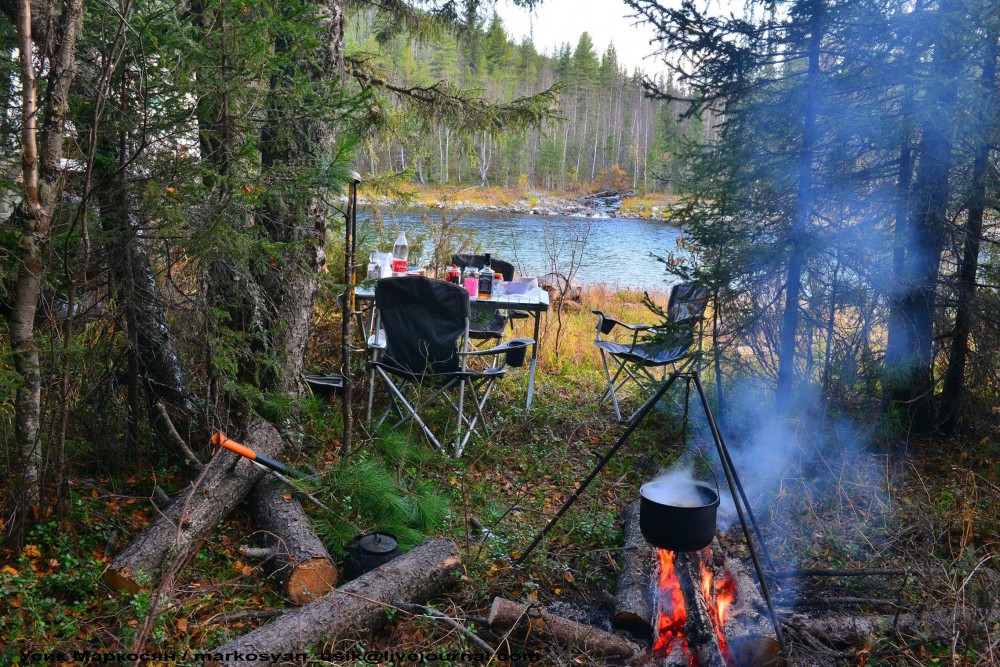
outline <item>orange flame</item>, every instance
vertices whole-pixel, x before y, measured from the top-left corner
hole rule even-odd
[[[697,665],[697,658],[688,651],[685,629],[687,617],[684,599],[675,567],[675,553],[658,548],[657,553],[660,567],[659,578],[659,605],[656,634],[653,650],[668,655],[679,646],[683,655],[687,655],[691,665]],[[727,645],[724,629],[728,611],[735,598],[736,581],[728,572],[717,581],[713,573],[705,564],[705,559],[699,557],[701,568],[701,592],[708,607],[710,617],[719,641],[720,648],[728,664],[735,664]]]
[[[684,639],[684,631],[686,620],[686,612],[684,600],[674,565],[674,552],[658,548],[657,553],[660,566],[659,580],[660,598],[660,606],[657,627],[657,634],[653,649],[657,651],[662,650],[669,655],[675,641]]]

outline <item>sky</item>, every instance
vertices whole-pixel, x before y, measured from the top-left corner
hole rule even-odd
[[[498,12],[508,33],[518,42],[524,35],[532,34],[537,50],[551,54],[562,42],[568,42],[575,47],[580,35],[585,31],[589,33],[599,55],[604,52],[609,43],[614,43],[619,60],[630,69],[638,67],[649,73],[661,72],[663,68],[656,57],[646,58],[657,48],[649,43],[653,36],[653,30],[645,24],[635,25],[637,19],[627,18],[633,11],[620,0],[543,0],[532,13],[515,6],[508,0],[499,0],[496,6]]]

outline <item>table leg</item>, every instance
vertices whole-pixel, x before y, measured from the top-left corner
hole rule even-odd
[[[529,372],[529,380],[526,405],[526,410],[530,410],[533,396],[534,383],[537,361],[537,353],[541,311],[533,311],[534,321],[534,333],[533,337],[534,341],[532,348]]]

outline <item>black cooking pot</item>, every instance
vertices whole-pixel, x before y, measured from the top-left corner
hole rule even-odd
[[[397,546],[396,536],[383,532],[375,532],[360,536],[356,536],[343,545],[347,555],[345,566],[345,575],[348,580],[352,580],[363,574],[391,561],[403,553]]]
[[[681,495],[687,497],[687,502],[673,500],[661,501],[655,481],[644,485],[640,489],[640,528],[643,536],[652,546],[673,551],[696,551],[709,546],[715,534],[717,510],[720,502],[718,491],[705,484],[693,482],[685,494],[666,494],[672,498]]]

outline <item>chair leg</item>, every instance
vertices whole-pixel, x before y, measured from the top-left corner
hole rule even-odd
[[[459,458],[465,445],[462,437],[463,421],[463,414],[465,387],[465,382],[460,380],[459,387],[459,396],[457,410],[457,435],[455,444],[453,450],[453,454],[454,458]]]
[[[429,428],[423,421],[417,413],[415,409],[409,402],[399,388],[386,376],[385,372],[379,369],[379,374],[381,375],[396,399],[405,407],[411,418],[415,420],[436,449],[442,450],[442,446]]]
[[[620,374],[625,363],[620,364],[619,368],[614,377],[611,376],[608,366],[606,354],[602,348],[601,351],[602,362],[609,385],[608,391],[601,400],[602,404],[608,395],[610,395],[615,412],[617,421],[621,422],[621,414],[615,390],[615,382]]]

